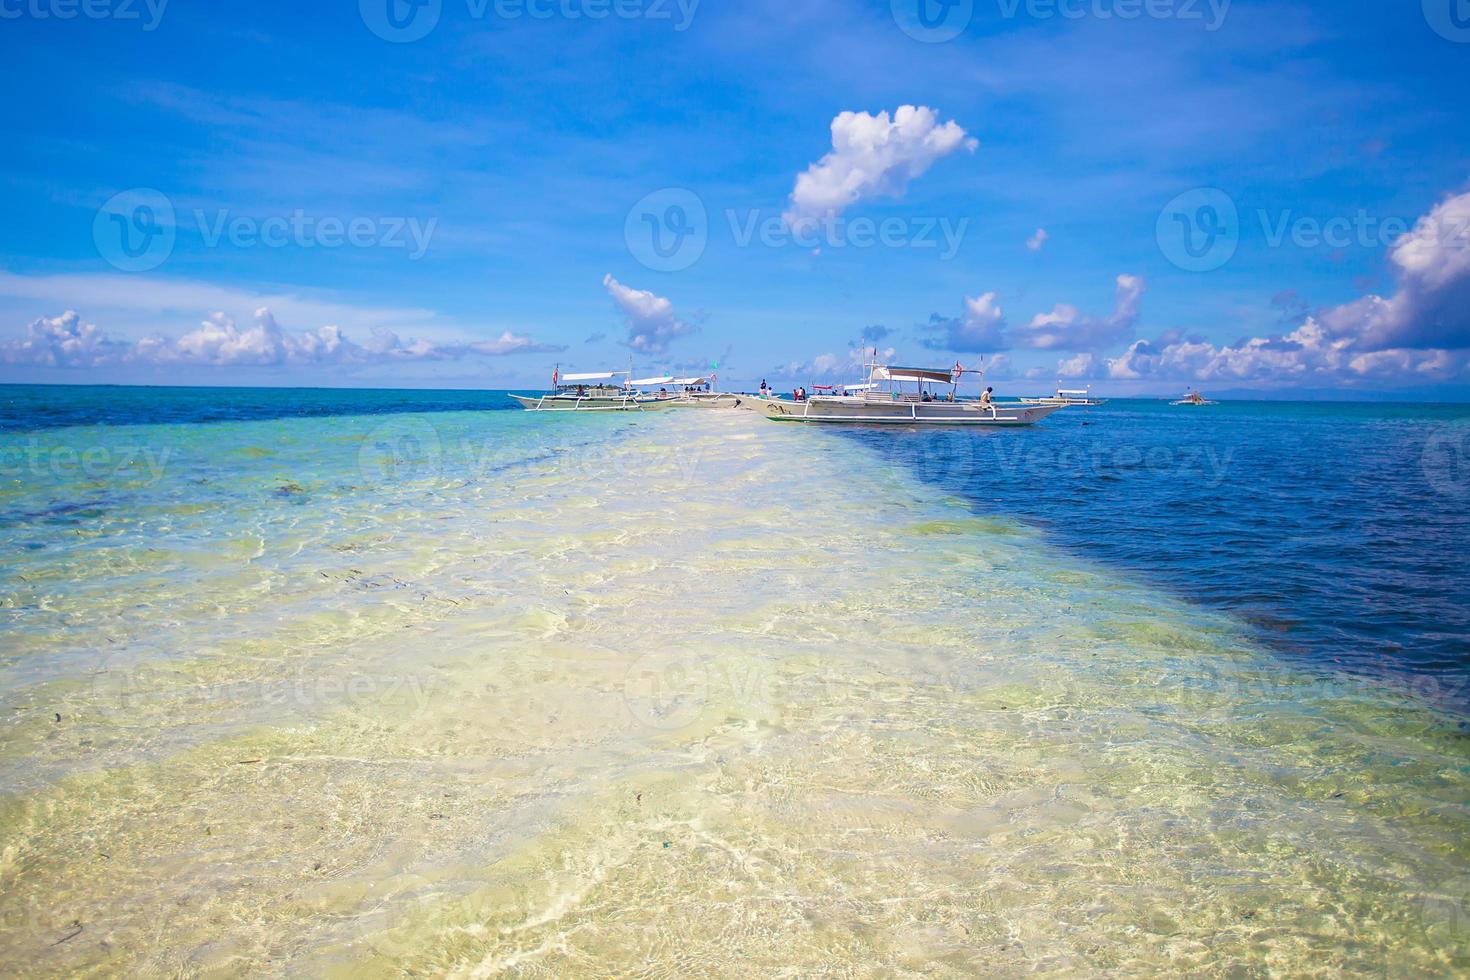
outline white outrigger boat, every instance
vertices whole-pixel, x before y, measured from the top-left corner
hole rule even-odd
[[[968,373],[984,376],[982,371],[966,371],[957,365],[954,370],[904,367],[870,364],[866,383],[838,387],[832,394],[816,394],[803,398],[750,398],[740,404],[778,421],[874,423],[881,424],[959,425],[1013,427],[1033,424],[1064,407],[1056,404],[983,403],[978,399],[958,397],[957,389],[961,375]],[[935,393],[935,385],[949,385],[948,392]]]
[[[630,377],[631,371],[586,373],[560,375],[559,368],[553,374],[553,392],[538,396],[512,394],[508,395],[528,411],[641,411],[667,407],[674,399],[662,399],[642,393],[628,381],[618,382],[613,379]]]
[[[1210,400],[1204,398],[1198,390],[1193,390],[1182,399],[1171,402],[1171,405],[1178,406],[1206,406],[1219,404],[1217,402]]]
[[[1024,404],[1070,406],[1100,406],[1107,403],[1107,399],[1093,398],[1090,393],[1090,386],[1084,389],[1064,389],[1059,386],[1055,395],[1034,397],[1023,397],[1018,400]]]
[[[645,397],[655,400],[669,402],[672,407],[733,407],[737,401],[736,396],[712,390],[712,378],[662,376],[657,378],[640,379],[629,382],[630,386],[640,388],[658,386],[658,392],[650,392]]]

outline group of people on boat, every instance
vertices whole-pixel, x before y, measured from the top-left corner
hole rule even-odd
[[[955,402],[956,397],[953,389],[946,393],[937,393],[925,388],[920,395],[921,402]],[[993,387],[987,386],[980,396],[979,402],[980,408],[994,410]],[[776,397],[775,389],[769,386],[766,380],[762,378],[759,389],[759,396],[764,399]],[[809,396],[805,386],[799,386],[792,391],[793,401],[805,402]],[[847,395],[845,388],[830,388],[833,394]]]

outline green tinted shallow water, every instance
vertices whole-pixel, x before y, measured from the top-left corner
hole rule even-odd
[[[48,464],[6,483],[3,720],[0,736],[0,961],[23,973],[524,974],[1019,973],[1172,972],[1457,974],[1470,967],[1470,743],[1456,722],[1398,689],[1279,664],[1234,623],[1076,562],[1021,525],[974,514],[847,441],[738,413],[685,411],[644,417],[548,419],[504,411],[47,431]],[[59,448],[111,450],[107,468],[57,465]],[[151,448],[161,467],[121,462],[124,444]]]

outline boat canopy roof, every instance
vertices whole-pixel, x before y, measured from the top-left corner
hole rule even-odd
[[[702,384],[706,383],[708,379],[701,377],[678,378],[671,376],[660,376],[633,380],[628,382],[630,386],[644,386],[667,385],[684,386]]]
[[[874,369],[873,374],[874,379],[904,382],[927,381],[949,383],[953,380],[953,372],[949,369],[934,369],[892,366],[881,366]]]
[[[563,383],[575,383],[579,382],[607,380],[612,378],[619,374],[625,374],[628,372],[601,372],[597,373],[570,373],[561,375],[559,380]]]
[[[1090,393],[1090,389],[1064,389],[1060,388],[1057,390],[1059,395],[1087,395]]]

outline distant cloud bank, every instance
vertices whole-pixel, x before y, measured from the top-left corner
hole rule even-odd
[[[539,343],[506,330],[494,340],[450,343],[404,340],[388,328],[375,328],[364,343],[353,342],[338,326],[328,325],[312,331],[289,331],[281,327],[268,307],[256,310],[253,323],[241,329],[232,318],[220,312],[212,313],[195,329],[175,338],[153,335],[136,340],[115,339],[94,324],[84,322],[75,310],[31,322],[23,339],[0,342],[0,364],[56,368],[88,368],[117,365],[157,366],[194,365],[217,367],[288,367],[332,365],[362,365],[419,360],[452,360],[474,355],[494,357],[514,354],[562,351],[563,347]]]
[[[992,291],[964,299],[964,315],[950,319],[935,312],[920,328],[926,348],[964,353],[990,353],[1017,348],[1058,351],[1056,375],[1065,378],[1123,381],[1273,383],[1296,385],[1423,384],[1462,380],[1470,368],[1470,191],[1446,197],[1393,244],[1387,253],[1396,288],[1388,295],[1368,294],[1352,302],[1313,311],[1293,290],[1283,293],[1295,325],[1281,333],[1218,344],[1171,329],[1150,340],[1134,338],[1146,285],[1141,275],[1117,275],[1113,312],[1091,317],[1062,302],[1019,327],[1009,327]],[[1026,245],[1040,247],[1047,237],[1040,228]],[[1052,372],[1035,367],[1027,376],[1044,377]],[[1121,353],[1108,355],[1120,343],[1127,343]]]
[[[1200,339],[1167,334],[1153,341],[1136,340],[1119,357],[1079,359],[1067,365],[1074,375],[1124,380],[1159,379],[1286,382],[1297,384],[1334,384],[1374,381],[1393,383],[1431,383],[1457,379],[1470,365],[1470,191],[1448,197],[1416,222],[1415,227],[1396,241],[1388,253],[1397,289],[1387,297],[1371,293],[1354,301],[1305,315],[1299,327],[1279,335],[1249,338],[1220,347]]]

